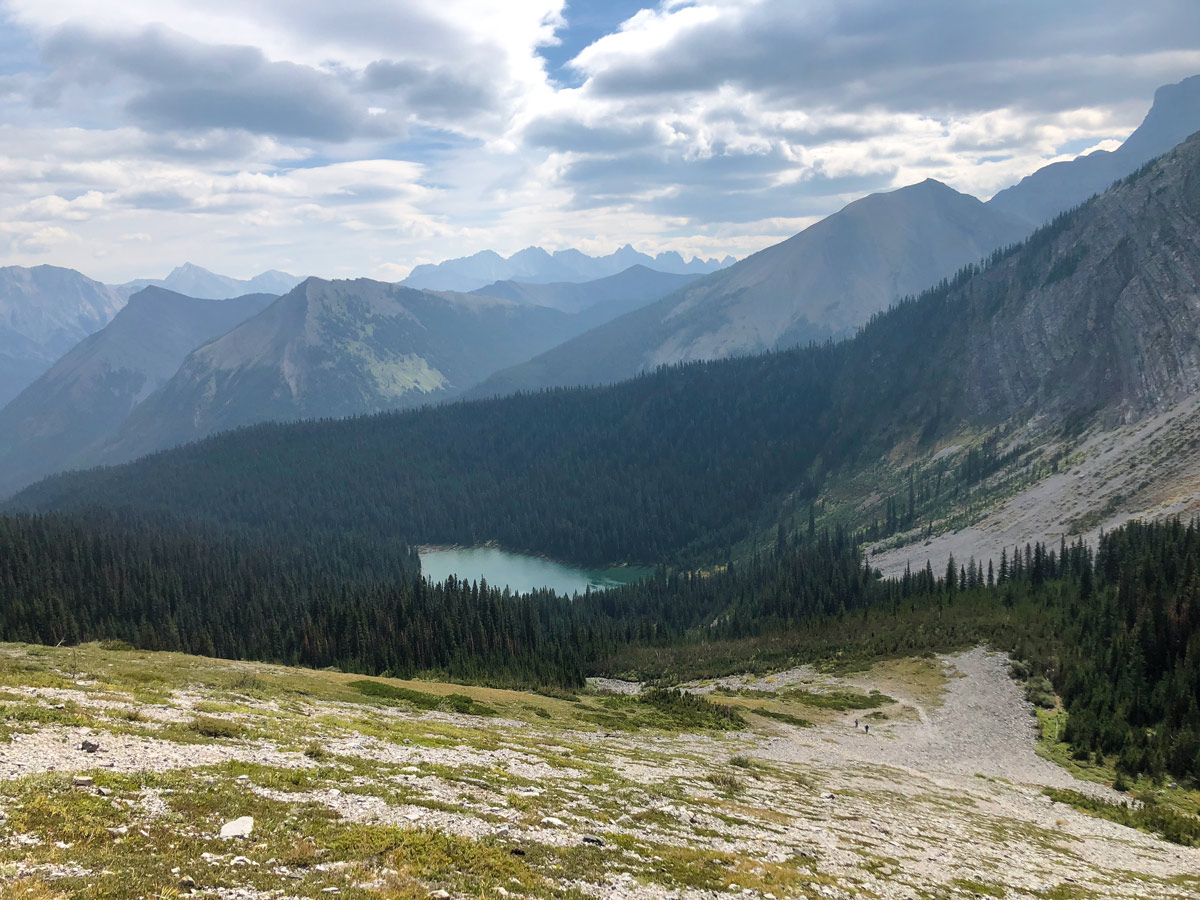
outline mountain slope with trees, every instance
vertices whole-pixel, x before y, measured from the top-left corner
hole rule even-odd
[[[98,458],[111,461],[128,459],[219,431],[264,421],[346,416],[421,405],[454,395],[497,369],[559,342],[578,328],[573,317],[557,311],[483,296],[425,292],[365,279],[330,281],[310,278],[259,313],[217,339],[191,352],[170,380],[130,415]]]
[[[113,469],[49,479],[16,497],[14,508],[44,510],[96,505],[170,511],[231,523],[271,522],[296,516],[330,529],[354,528],[415,542],[475,544],[484,541],[586,563],[710,556],[781,515],[802,516],[829,472],[874,466],[898,447],[930,447],[965,426],[976,430],[1020,422],[1054,433],[1082,422],[1124,423],[1200,389],[1200,139],[1199,135],[1089,204],[1061,217],[1026,241],[878,317],[851,341],[768,355],[666,368],[608,389],[563,390],[356,420],[255,427]]]

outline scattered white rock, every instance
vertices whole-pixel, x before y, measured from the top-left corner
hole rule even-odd
[[[220,828],[220,839],[243,838],[248,838],[252,833],[254,826],[254,819],[250,816],[243,816],[225,824]]]

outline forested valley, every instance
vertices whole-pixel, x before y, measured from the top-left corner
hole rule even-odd
[[[1009,248],[878,317],[855,340],[751,357],[668,366],[611,387],[562,389],[353,419],[252,426],[116,467],[55,476],[27,489],[6,505],[12,511],[50,511],[98,506],[183,515],[218,524],[282,534],[298,530],[359,531],[392,542],[470,545],[486,541],[579,564],[617,563],[703,565],[755,530],[770,527],[782,512],[801,513],[832,469],[849,470],[917,433],[925,444],[951,432],[982,404],[966,395],[961,348],[972,323],[1046,278],[1079,211],[1061,217],[1018,247]],[[1004,423],[1006,408],[974,415],[974,424],[990,428]]]
[[[882,580],[862,557],[855,535],[814,531],[791,537],[781,530],[774,550],[703,574],[660,571],[640,584],[565,599],[548,592],[521,595],[455,579],[436,585],[422,579],[407,547],[371,564],[356,541],[320,548],[226,535],[159,519],[132,520],[96,511],[85,515],[8,516],[0,520],[0,589],[8,599],[0,613],[0,640],[48,643],[113,640],[139,647],[402,676],[422,675],[502,685],[578,687],[589,674],[629,675],[665,682],[803,661],[826,664],[945,651],[983,642],[1012,653],[1036,700],[1056,690],[1069,714],[1066,736],[1079,758],[1115,759],[1125,772],[1200,776],[1200,523],[1129,524],[1098,543],[1015,548],[1000,559],[908,572],[900,579]]]

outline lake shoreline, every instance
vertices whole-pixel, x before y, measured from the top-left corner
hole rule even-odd
[[[554,557],[538,552],[511,549],[494,540],[481,543],[469,545],[459,544],[425,544],[413,545],[419,555],[423,553],[436,553],[450,551],[468,551],[478,549],[489,549],[512,555],[539,559],[553,564],[586,569],[592,571],[629,569],[633,568],[645,570],[652,574],[658,566],[621,562],[608,562],[594,566],[588,566]]]
[[[494,542],[469,547],[425,544],[417,547],[423,576],[433,583],[441,583],[450,577],[469,582],[484,580],[490,586],[520,594],[543,590],[567,597],[624,586],[652,576],[654,568],[625,563],[601,567],[584,567],[541,555],[508,551]]]

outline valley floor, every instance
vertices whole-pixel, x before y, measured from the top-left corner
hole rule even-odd
[[[1035,753],[1035,721],[1002,657],[980,649],[940,660],[896,660],[839,679],[806,669],[688,686],[744,714],[748,730],[689,733],[650,716],[634,697],[591,693],[557,696],[382,679],[368,692],[355,676],[149,653],[4,645],[0,654],[0,897],[209,897],[598,897],[695,900],[736,896],[752,898],[1195,898],[1200,890],[1200,849],[1181,847],[1049,800],[1045,785],[1115,796],[1104,786],[1081,782]],[[244,815],[255,820],[249,837],[220,838],[220,828]]]

